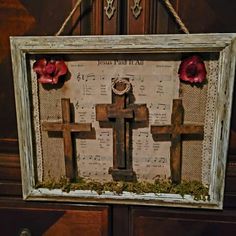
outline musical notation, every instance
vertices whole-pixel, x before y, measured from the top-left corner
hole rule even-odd
[[[107,63],[92,61],[72,61],[68,65],[71,75],[71,79],[65,83],[64,96],[70,98],[74,108],[74,116],[75,122],[91,122],[95,132],[95,138],[91,139],[76,139],[76,146],[78,173],[83,177],[96,180],[107,181],[111,180],[111,176],[107,171],[113,164],[113,133],[112,128],[101,128],[96,120],[95,108],[96,104],[112,104],[111,82],[112,78],[128,78],[131,83],[134,103],[146,104],[149,111],[149,127],[133,129],[132,136],[132,148],[133,167],[139,179],[148,180],[152,180],[158,177],[168,178],[170,175],[169,158],[170,142],[155,142],[150,132],[150,126],[154,125],[169,124],[171,120],[171,115],[172,99],[178,97],[179,90],[178,79],[174,74],[177,70],[176,62],[146,61],[141,65],[135,65],[136,63]]]

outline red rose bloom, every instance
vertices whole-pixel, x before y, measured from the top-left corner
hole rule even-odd
[[[197,56],[192,56],[182,61],[179,68],[179,72],[178,70],[180,80],[192,83],[202,83],[206,78],[206,74],[207,74],[206,70],[205,65],[201,58]]]
[[[57,84],[60,76],[61,76],[66,74],[68,69],[67,68],[66,64],[62,60],[60,61],[56,61],[52,60],[48,61],[44,58],[45,59],[40,59],[36,61],[33,65],[33,69],[37,74],[39,84],[40,83],[47,84],[45,83],[53,84]]]

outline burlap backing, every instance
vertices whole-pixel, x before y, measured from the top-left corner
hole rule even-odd
[[[205,85],[201,88],[187,84],[181,83],[180,87],[184,110],[184,124],[189,124],[204,125],[205,109],[206,100],[207,92],[207,85]],[[188,180],[197,180],[201,181],[201,173],[202,141],[198,140],[191,140],[191,136],[187,135],[184,137],[182,136],[183,140],[182,145],[182,178]],[[194,134],[192,138],[195,138]]]
[[[188,124],[204,125],[204,140],[192,140],[187,138],[183,140],[182,147],[182,178],[186,180],[196,180],[201,181],[205,184],[209,184],[209,178],[208,178],[210,171],[211,155],[212,151],[211,146],[212,132],[214,123],[213,119],[215,111],[215,105],[216,98],[215,94],[216,88],[216,75],[218,71],[218,62],[213,60],[206,62],[207,72],[207,83],[201,87],[188,85],[190,84],[181,83],[180,87],[181,93],[181,97],[183,101],[184,111],[184,123]]]
[[[43,164],[44,174],[43,179],[52,178],[56,180],[65,175],[64,149],[62,135],[60,132],[52,132],[42,131],[42,140],[43,160]],[[39,85],[40,113],[41,122],[46,121],[62,121],[61,106],[61,91],[59,88],[58,90],[54,89],[47,90],[42,87],[42,85]]]

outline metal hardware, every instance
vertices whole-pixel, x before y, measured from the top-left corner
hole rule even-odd
[[[107,6],[105,7],[104,8],[106,14],[109,20],[111,19],[114,14],[115,9],[116,10],[114,6],[113,5],[113,1],[115,0],[107,0]]]
[[[132,12],[134,17],[137,19],[141,13],[142,9],[142,7],[140,5],[141,0],[134,0],[134,5],[132,6],[131,7]]]
[[[19,236],[31,236],[32,235],[30,230],[28,228],[24,228],[20,230]]]

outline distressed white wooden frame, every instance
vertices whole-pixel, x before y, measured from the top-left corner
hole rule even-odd
[[[236,42],[235,40],[236,34],[198,34],[194,35],[157,35],[127,36],[91,36],[57,37],[11,37],[11,47],[17,115],[21,167],[23,190],[23,198],[26,200],[46,200],[76,202],[87,202],[135,204],[184,207],[201,208],[222,209],[223,205],[225,174],[230,122],[235,66]],[[217,111],[215,115],[212,160],[212,166],[210,176],[210,201],[195,201],[191,195],[184,196],[184,198],[177,194],[147,194],[139,195],[125,192],[121,196],[108,192],[99,196],[96,192],[78,190],[67,193],[63,192],[59,189],[51,190],[43,188],[39,189],[35,188],[35,179],[32,129],[29,91],[28,80],[26,54],[83,54],[94,53],[99,54],[110,53],[174,53],[177,52],[219,52],[219,69],[217,89],[217,102],[216,100]]]

